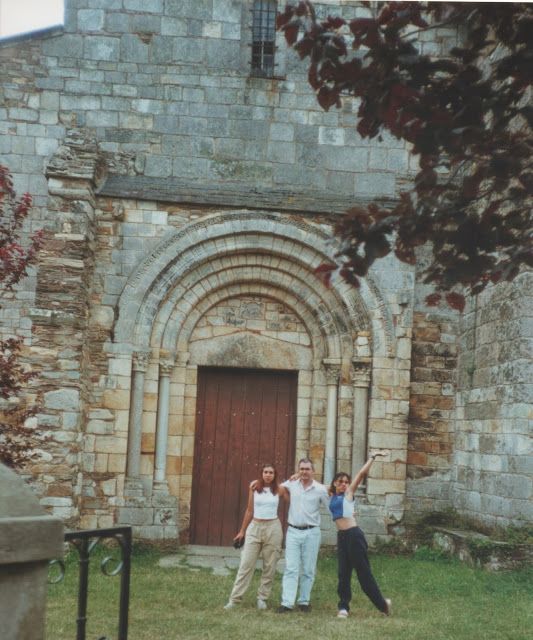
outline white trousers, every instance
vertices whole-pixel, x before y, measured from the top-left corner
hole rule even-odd
[[[288,526],[287,530],[285,556],[285,569],[283,577],[281,605],[292,609],[295,605],[297,592],[299,585],[298,605],[309,604],[311,592],[315,577],[317,560],[321,539],[320,526],[302,530]]]

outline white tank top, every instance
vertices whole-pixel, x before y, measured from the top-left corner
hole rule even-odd
[[[277,518],[277,514],[279,501],[279,495],[273,495],[270,488],[266,488],[260,493],[254,490],[254,508],[253,517],[260,519],[273,519]]]

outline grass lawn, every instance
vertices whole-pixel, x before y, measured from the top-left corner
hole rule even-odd
[[[252,638],[272,638],[282,640],[336,639],[367,640],[525,640],[533,637],[533,573],[531,569],[513,572],[493,573],[469,568],[455,561],[373,555],[371,559],[374,574],[385,596],[393,599],[393,616],[387,619],[374,609],[354,581],[351,616],[346,620],[336,619],[336,560],[327,554],[320,558],[312,597],[313,611],[308,614],[296,612],[280,615],[272,612],[279,603],[280,575],[276,580],[269,611],[259,612],[254,608],[258,573],[240,608],[225,612],[222,608],[231,590],[234,574],[226,577],[213,575],[210,570],[164,569],[158,566],[159,553],[153,550],[136,550],[133,558],[129,621],[129,640],[190,639],[242,640]],[[91,561],[91,577],[87,633],[87,639],[116,638],[116,620],[118,616],[118,577],[104,577],[98,570],[97,557]],[[65,583],[49,586],[46,638],[56,640],[73,640],[75,633],[77,574],[74,554],[70,555]]]

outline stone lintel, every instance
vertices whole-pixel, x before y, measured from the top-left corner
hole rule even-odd
[[[339,198],[338,194],[310,191],[298,192],[269,189],[250,189],[249,185],[231,187],[221,184],[216,185],[199,183],[195,184],[171,178],[155,178],[144,176],[130,176],[110,175],[99,189],[96,195],[122,198],[197,205],[201,206],[208,205],[232,208],[239,207],[250,209],[253,201],[253,208],[258,210],[299,211],[313,213],[342,213],[355,204],[363,205],[377,201],[373,198],[367,199],[353,197]],[[394,206],[394,200],[387,198],[379,200],[381,207]]]

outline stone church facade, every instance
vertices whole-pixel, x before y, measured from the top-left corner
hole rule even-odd
[[[465,314],[424,306],[428,291],[414,268],[389,257],[379,262],[358,290],[336,278],[328,288],[314,271],[336,253],[332,230],[336,215],[351,206],[377,200],[386,207],[411,180],[417,163],[403,143],[385,135],[378,141],[361,140],[355,129],[357,104],[347,99],[341,110],[322,112],[306,81],[305,68],[263,29],[281,3],[223,0],[66,0],[64,26],[1,41],[0,161],[11,168],[18,192],[31,191],[36,206],[29,230],[45,229],[45,243],[35,270],[0,311],[0,330],[25,337],[25,359],[40,374],[29,391],[41,405],[37,421],[48,437],[32,475],[42,503],[73,526],[92,527],[133,524],[138,536],[227,545],[243,509],[247,485],[263,461],[274,461],[287,474],[302,455],[312,457],[319,477],[328,480],[336,470],[358,470],[370,448],[387,447],[391,457],[375,463],[359,503],[359,521],[371,537],[401,533],[404,523],[426,511],[454,508],[489,525],[519,525],[532,522],[531,351],[533,324],[531,273],[523,273],[511,284],[492,287],[468,302]],[[456,42],[456,33],[441,28],[419,46],[436,56]],[[321,2],[317,10],[352,17],[367,11],[354,2]]]

